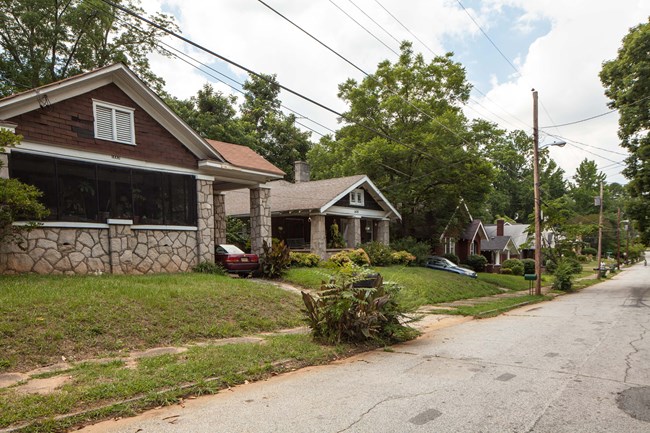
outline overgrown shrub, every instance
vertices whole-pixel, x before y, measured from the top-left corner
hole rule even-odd
[[[594,256],[597,255],[597,249],[595,248],[590,247],[586,247],[582,249],[582,254],[586,255],[590,255]]]
[[[330,240],[328,244],[328,248],[343,248],[347,245],[342,233],[340,233],[338,224],[334,223],[330,227]]]
[[[308,253],[290,252],[290,265],[293,267],[313,267],[318,266],[321,258],[317,255],[312,253]]]
[[[442,255],[444,256],[443,257],[449,260],[455,264],[458,265],[460,264],[459,257],[452,253],[446,253]]]
[[[418,242],[415,238],[411,237],[404,238],[392,241],[390,245],[394,251],[407,251],[412,254],[416,257],[415,264],[419,265],[423,265],[426,261],[426,260],[430,255],[431,248],[429,244],[425,242]]]
[[[545,266],[546,272],[551,273],[549,274],[554,274],[557,268],[557,264],[556,261],[550,259],[545,262]]]
[[[579,255],[578,254],[577,259],[580,263],[587,263],[590,261],[590,257],[586,255]]]
[[[524,274],[535,274],[535,260],[533,259],[521,259],[521,261],[524,267]]]
[[[391,254],[391,260],[393,264],[408,265],[415,261],[416,261],[416,257],[412,254],[407,251],[396,251]]]
[[[338,266],[342,266],[348,263],[352,263],[359,266],[368,265],[370,264],[370,260],[366,252],[363,249],[359,248],[355,250],[344,250],[339,252],[335,254],[330,257],[329,261],[334,263],[338,265]]]
[[[413,338],[418,332],[402,324],[405,313],[396,301],[396,296],[400,288],[394,284],[384,283],[378,274],[375,278],[367,279],[370,272],[349,263],[342,267],[341,272],[337,273],[328,284],[322,286],[318,294],[302,293],[307,322],[315,339],[332,344],[348,342],[354,343],[372,340],[388,343]],[[371,287],[355,287],[355,283],[363,280],[372,282]]]
[[[290,257],[290,249],[284,242],[273,239],[271,247],[265,240],[263,244],[263,252],[260,258],[260,271],[263,277],[268,278],[278,278],[289,268],[291,260]]]
[[[577,274],[581,273],[583,269],[582,265],[578,259],[565,257],[560,260],[560,261],[569,264],[572,272],[573,274]]]
[[[393,263],[391,257],[392,251],[389,246],[379,242],[370,242],[361,245],[360,247],[366,252],[370,260],[370,264],[374,266],[388,266]]]
[[[198,273],[214,274],[219,275],[225,275],[226,273],[223,267],[219,264],[213,263],[214,262],[203,261],[192,268],[192,271]]]
[[[572,289],[574,269],[573,268],[573,264],[569,261],[565,259],[560,260],[555,270],[554,275],[553,289],[565,291],[568,291]]]
[[[487,264],[487,258],[481,255],[473,254],[468,257],[467,261],[467,265],[477,272],[484,272]]]
[[[507,259],[509,260],[505,260],[502,264],[502,269],[507,268],[511,269],[513,275],[523,276],[524,274],[524,265],[521,260],[517,259]]]
[[[513,274],[512,269],[508,268],[502,268],[500,271],[501,274],[506,275],[511,275]]]

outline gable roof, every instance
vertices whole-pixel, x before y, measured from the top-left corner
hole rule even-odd
[[[239,167],[275,174],[283,177],[286,173],[265,159],[263,157],[247,146],[246,146],[209,139],[205,140],[228,162]]]
[[[528,231],[529,225],[527,224],[513,224],[506,222],[504,225],[504,236],[508,236],[511,237],[513,242],[517,249],[521,249],[521,245],[525,243],[529,237]],[[497,237],[497,225],[495,224],[485,225],[486,231],[490,239]]]
[[[481,251],[504,251],[508,249],[516,254],[520,252],[510,236],[504,236],[497,236],[486,241],[481,243]]]
[[[270,182],[265,186],[270,188],[271,197],[270,202],[272,212],[307,211],[311,212],[324,213],[341,199],[355,189],[363,187],[387,213],[401,220],[401,216],[365,174],[345,177],[296,183],[289,182],[282,180]],[[250,204],[248,200],[241,200],[241,196],[235,196],[246,191],[240,190],[225,194],[233,200],[226,199],[226,206],[227,214],[242,216],[250,214]]]
[[[474,219],[465,229],[462,235],[461,234],[461,239],[473,241],[478,234],[481,239],[488,239],[488,235],[480,219]]]

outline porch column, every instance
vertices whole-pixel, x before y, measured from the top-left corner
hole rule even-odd
[[[376,241],[385,245],[389,245],[390,241],[389,230],[389,226],[390,220],[382,220],[377,223]]]
[[[215,262],[215,225],[214,208],[213,185],[213,178],[208,179],[199,177],[197,180],[197,204],[198,212],[197,224],[198,228],[197,235],[197,250],[198,262]]]
[[[326,259],[326,244],[327,240],[326,238],[325,215],[310,215],[311,224],[310,243],[310,252],[317,255],[323,259]]]
[[[360,217],[353,217],[348,219],[348,226],[346,236],[346,243],[348,248],[356,248],[361,242],[361,221]]]
[[[9,177],[8,156],[8,153],[0,153],[0,178],[3,178],[8,179]]]
[[[226,225],[225,199],[225,195],[221,192],[213,192],[214,210],[214,223],[215,231],[214,233],[215,245],[227,243],[226,236],[226,231],[227,223]]]
[[[250,214],[251,236],[251,253],[259,255],[263,253],[263,246],[264,240],[270,247],[272,242],[271,235],[271,221],[270,194],[270,189],[259,187],[250,189]]]
[[[133,239],[133,234],[131,226],[133,222],[128,219],[108,219],[109,228],[108,232],[110,263],[110,270],[112,274],[120,275],[132,273],[133,265],[133,255],[132,246],[129,241]]]

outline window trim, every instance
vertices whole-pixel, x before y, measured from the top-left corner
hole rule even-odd
[[[134,115],[135,110],[136,109],[93,99],[94,134],[95,138],[97,139],[116,142],[136,146],[135,134]],[[112,134],[111,138],[99,136],[98,129],[98,117],[97,112],[98,108],[110,109],[111,113],[111,122]],[[116,116],[116,112],[124,113],[127,114],[130,124],[130,131],[131,141],[119,140],[118,136]]]
[[[349,201],[350,205],[355,206],[364,206],[365,202],[364,195],[364,190],[361,188],[356,188],[349,193]],[[356,199],[359,198],[359,200]]]

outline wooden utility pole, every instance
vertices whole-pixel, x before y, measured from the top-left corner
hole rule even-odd
[[[620,217],[620,206],[617,210],[617,269],[620,270],[620,222],[621,224]]]
[[[597,265],[599,270],[598,273],[598,278],[602,277],[600,269],[602,257],[602,237],[603,215],[603,184],[602,180],[600,184],[599,207],[600,205],[599,214],[599,224],[598,237],[597,260]]]
[[[533,165],[534,187],[534,212],[535,234],[535,272],[536,276],[535,287],[535,295],[541,295],[541,274],[542,270],[541,263],[541,226],[540,203],[539,178],[539,143],[538,120],[538,92],[533,89],[533,137],[534,141],[533,152]]]

